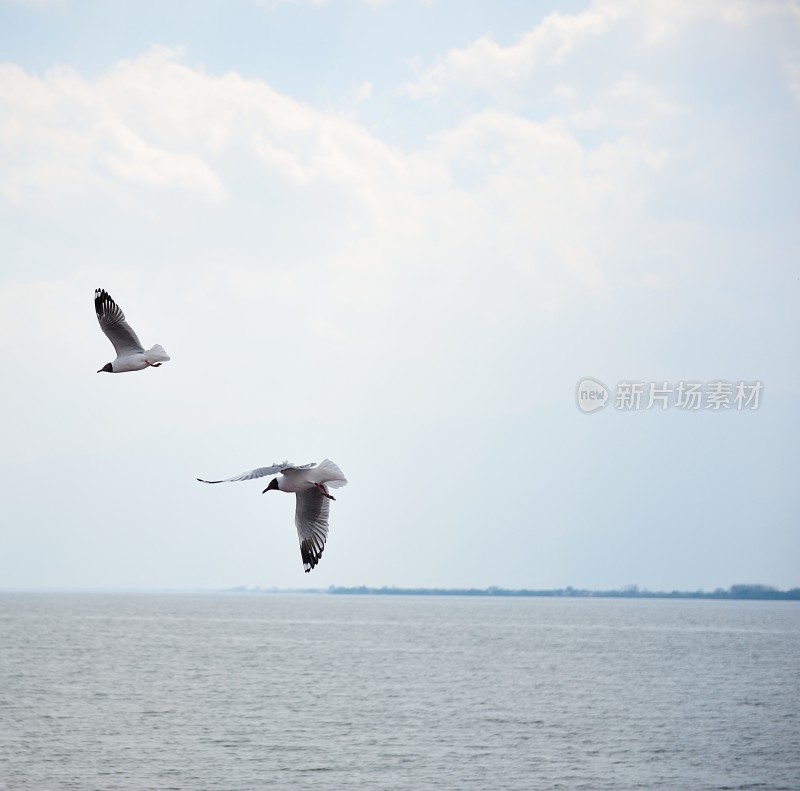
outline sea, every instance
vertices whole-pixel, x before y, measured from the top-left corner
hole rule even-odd
[[[0,593],[0,790],[5,791],[86,791],[168,789],[187,791],[450,789],[727,791],[800,789],[800,606],[798,602],[224,593]]]

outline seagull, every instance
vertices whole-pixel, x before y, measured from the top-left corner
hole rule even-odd
[[[115,373],[141,370],[148,367],[158,367],[170,358],[162,346],[157,344],[146,352],[133,329],[128,325],[122,311],[107,292],[102,289],[96,289],[94,302],[97,318],[101,328],[113,345],[117,354],[116,359],[97,371]]]
[[[318,465],[314,463],[296,465],[285,462],[252,470],[231,478],[214,481],[196,479],[208,484],[249,480],[277,474],[261,494],[274,490],[296,494],[295,524],[298,534],[304,571],[308,573],[319,563],[327,538],[330,501],[335,499],[328,490],[346,486],[347,480],[339,467],[327,458]]]

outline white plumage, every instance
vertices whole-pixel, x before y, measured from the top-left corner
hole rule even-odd
[[[114,346],[117,356],[113,362],[107,364],[97,371],[114,373],[141,370],[148,367],[159,367],[162,362],[171,360],[161,345],[156,344],[149,350],[144,349],[134,331],[128,324],[122,311],[107,292],[102,289],[95,289],[95,308],[98,321],[102,330]]]
[[[196,480],[210,484],[249,480],[276,474],[263,493],[273,489],[296,494],[295,524],[298,534],[304,571],[309,572],[320,560],[327,538],[330,501],[335,499],[328,490],[342,487],[348,483],[339,467],[328,458],[317,464],[295,465],[285,462],[251,470],[230,478],[213,481],[201,479]]]

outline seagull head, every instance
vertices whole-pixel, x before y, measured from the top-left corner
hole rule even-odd
[[[265,493],[270,490],[279,490],[278,482],[278,478],[273,478],[270,482],[268,486],[261,493]]]
[[[98,373],[101,372],[113,372],[112,363],[109,362],[102,368],[97,371]]]

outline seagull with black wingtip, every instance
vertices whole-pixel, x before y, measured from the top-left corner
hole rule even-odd
[[[159,367],[162,363],[171,359],[161,345],[155,344],[150,350],[145,350],[134,331],[128,324],[122,311],[109,294],[104,289],[95,289],[95,308],[98,321],[102,330],[114,346],[117,356],[114,361],[108,363],[97,371],[115,373],[142,370],[149,367]]]
[[[294,465],[286,462],[252,470],[231,478],[214,481],[196,480],[211,484],[249,480],[271,475],[277,475],[261,493],[276,490],[296,494],[295,523],[299,538],[304,572],[308,572],[319,563],[327,539],[330,501],[335,499],[328,490],[346,486],[347,480],[339,467],[327,458],[318,464]]]

